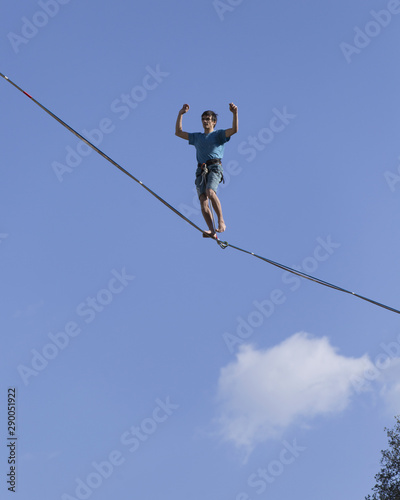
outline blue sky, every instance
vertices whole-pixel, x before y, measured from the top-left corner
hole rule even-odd
[[[2,78],[0,82],[2,159],[0,246],[2,351],[0,419],[3,423],[0,486],[2,496],[7,494],[7,388],[17,388],[17,498],[49,500],[157,498],[227,500],[306,498],[310,500],[353,500],[369,494],[379,468],[380,450],[386,446],[385,426],[391,427],[400,409],[400,316],[350,296],[286,274],[281,270],[229,248],[222,251],[83,143]],[[194,192],[195,149],[174,135],[176,115],[184,102],[191,106],[183,121],[184,131],[201,131],[200,113],[209,108],[218,112],[218,128],[231,127],[230,101],[239,107],[239,131],[226,146],[224,160],[226,182],[219,191],[227,227],[223,240],[399,309],[399,222],[400,176],[398,55],[400,3],[396,0],[350,2],[231,0],[201,2],[25,0],[4,6],[0,22],[1,71],[201,227],[205,227]]]

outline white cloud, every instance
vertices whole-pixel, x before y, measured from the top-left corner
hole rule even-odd
[[[363,375],[372,365],[368,355],[357,358],[346,357],[338,354],[327,338],[313,338],[309,334],[302,332],[292,336],[280,344],[267,350],[257,350],[251,345],[242,346],[234,362],[221,369],[218,387],[219,412],[218,423],[222,436],[227,440],[232,442],[239,448],[244,448],[249,453],[258,443],[268,439],[279,437],[284,429],[295,422],[306,423],[314,417],[341,412],[348,406],[354,391],[352,380]]]

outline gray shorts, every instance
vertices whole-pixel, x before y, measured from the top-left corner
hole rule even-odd
[[[196,170],[196,177],[195,182],[197,193],[199,197],[205,193],[206,189],[211,189],[216,193],[219,185],[222,180],[223,176],[223,170],[221,165],[212,165],[208,167],[208,173],[207,178],[205,183],[202,174],[202,168],[198,167]]]

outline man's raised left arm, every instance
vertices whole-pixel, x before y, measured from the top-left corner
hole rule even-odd
[[[233,117],[232,128],[227,129],[225,130],[225,134],[227,138],[238,132],[238,110],[237,106],[230,102],[229,107],[230,111],[233,113]]]

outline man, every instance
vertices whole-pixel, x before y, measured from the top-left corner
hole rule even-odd
[[[224,151],[225,143],[229,141],[231,136],[238,132],[238,107],[231,102],[228,107],[233,114],[233,119],[232,128],[224,130],[215,130],[217,119],[217,115],[212,111],[205,111],[201,117],[204,133],[187,133],[182,130],[182,117],[189,109],[189,104],[184,104],[177,117],[175,135],[183,139],[188,140],[190,145],[194,145],[196,149],[196,156],[198,164],[196,172],[196,179],[195,183],[200,202],[202,214],[209,229],[208,231],[204,231],[203,236],[217,239],[215,232],[221,233],[225,231],[226,227],[223,216],[221,205],[216,193],[219,184],[223,178],[222,159]],[[214,230],[212,219],[212,214],[207,201],[210,200],[218,219],[218,228]]]

